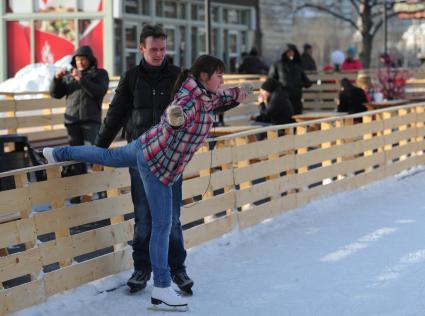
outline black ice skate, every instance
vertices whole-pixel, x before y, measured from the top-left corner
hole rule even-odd
[[[193,295],[192,286],[193,288],[194,282],[190,277],[189,277],[185,271],[181,272],[175,273],[172,273],[172,279],[174,283],[178,286],[180,290],[189,295]]]
[[[146,287],[147,283],[147,281],[149,281],[151,276],[151,272],[149,271],[139,270],[135,270],[134,272],[128,281],[127,284],[130,289],[130,293],[135,293],[142,290]]]

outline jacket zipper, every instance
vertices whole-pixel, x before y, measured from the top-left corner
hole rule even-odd
[[[153,124],[155,124],[156,120],[155,119],[155,107],[156,109],[155,102],[156,91],[154,88],[152,91],[153,99],[152,101],[153,105],[152,110],[153,122],[152,120]]]

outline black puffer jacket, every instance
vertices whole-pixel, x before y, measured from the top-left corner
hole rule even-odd
[[[271,94],[266,103],[260,103],[260,114],[256,120],[262,122],[269,122],[273,124],[286,124],[295,122],[292,118],[294,114],[294,110],[290,101],[289,101],[287,92],[279,85]]]
[[[76,67],[75,60],[75,56],[87,56],[90,62],[90,66],[86,70],[82,72],[80,82],[76,81],[72,75],[68,74],[59,79],[53,78],[49,90],[51,97],[59,99],[66,95],[66,101],[65,124],[90,121],[101,122],[101,107],[102,101],[107,91],[109,84],[109,78],[106,70],[97,68],[97,61],[92,52],[90,46],[83,46],[78,48],[73,57],[71,64],[74,68]]]
[[[138,137],[152,126],[158,123],[165,109],[172,99],[171,92],[180,72],[180,68],[165,61],[157,77],[153,80],[148,68],[143,67],[143,60],[139,65],[131,69],[123,74],[116,89],[115,94],[94,145],[101,147],[109,147],[121,127],[125,126],[126,140],[130,141]]]
[[[309,88],[312,84],[309,79],[304,72],[303,66],[302,64],[300,55],[295,45],[291,44],[287,44],[288,48],[282,55],[280,60],[276,62],[270,67],[268,77],[277,80],[281,83],[285,90],[287,90],[289,94],[298,94],[302,93],[302,87]],[[287,50],[293,50],[295,54],[294,58],[291,61],[287,56]]]

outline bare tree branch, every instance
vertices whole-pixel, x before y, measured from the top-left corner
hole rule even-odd
[[[335,17],[348,23],[356,29],[358,30],[359,29],[355,21],[351,20],[351,19],[344,16],[336,12],[331,10],[326,7],[320,5],[308,4],[303,4],[295,9],[295,12],[300,11],[306,8],[310,8],[327,13]]]
[[[360,9],[358,3],[354,0],[350,0],[350,1],[356,12],[359,17],[360,15]]]
[[[374,30],[371,30],[372,35],[375,36],[379,30],[380,28],[383,24],[383,19],[380,19],[375,25],[373,29]],[[388,15],[387,16],[387,20],[388,20],[398,15],[399,14],[394,12]]]

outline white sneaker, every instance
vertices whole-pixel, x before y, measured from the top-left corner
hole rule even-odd
[[[43,150],[43,155],[49,164],[57,162],[54,157],[53,154],[53,148],[49,147],[45,147]]]
[[[187,311],[188,307],[188,301],[184,298],[174,291],[174,290],[171,286],[165,288],[153,287],[151,298],[151,302],[154,308],[162,309],[165,307],[171,308],[174,310]]]

